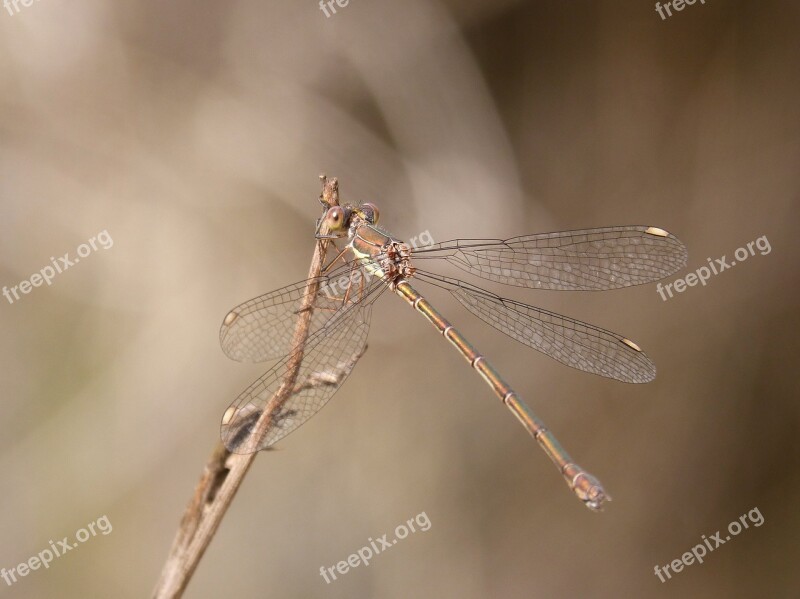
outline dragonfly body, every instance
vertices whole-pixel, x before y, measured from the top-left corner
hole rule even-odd
[[[502,240],[453,240],[413,251],[408,245],[377,228],[378,209],[370,203],[357,206],[325,205],[325,213],[317,224],[317,239],[347,239],[347,244],[321,276],[291,285],[241,304],[225,317],[220,333],[221,344],[227,355],[237,360],[260,361],[282,355],[286,356],[240,395],[223,416],[221,435],[230,451],[246,453],[268,448],[316,413],[339,388],[365,350],[372,302],[389,288],[429,321],[474,369],[542,447],[578,498],[592,510],[601,509],[608,496],[597,479],[573,461],[554,436],[490,363],[408,280],[414,278],[447,289],[467,310],[509,336],[571,367],[626,382],[641,383],[654,379],[655,366],[636,343],[611,331],[502,297],[467,282],[420,269],[418,264],[440,258],[477,277],[505,284],[541,289],[603,290],[651,282],[673,273],[686,263],[686,248],[673,236],[657,227],[627,226],[532,235]],[[306,337],[296,334],[302,328]]]
[[[544,450],[564,477],[568,485],[585,504],[592,509],[600,509],[604,501],[609,498],[597,479],[575,463],[553,435],[536,416],[485,357],[421,294],[406,280],[414,275],[415,269],[411,264],[411,250],[408,245],[388,235],[362,219],[353,220],[348,233],[350,240],[348,246],[367,271],[383,279],[390,288],[430,322],[483,379],[497,396],[514,414]]]

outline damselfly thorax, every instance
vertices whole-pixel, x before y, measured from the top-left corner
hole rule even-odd
[[[317,238],[337,238],[342,236],[339,232],[345,232],[349,240],[347,247],[368,273],[384,280],[393,288],[398,280],[414,277],[415,269],[411,263],[411,248],[404,242],[393,237],[377,228],[378,210],[373,204],[365,204],[359,207],[348,206],[330,208],[318,225]]]

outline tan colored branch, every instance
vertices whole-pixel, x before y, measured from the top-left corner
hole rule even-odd
[[[175,598],[181,596],[257,454],[253,453],[245,455],[231,453],[218,440],[184,514],[153,595],[155,599]],[[297,385],[296,380],[304,355],[299,349],[303,347],[308,336],[313,311],[311,307],[319,286],[318,277],[322,269],[329,241],[320,239],[316,245],[308,275],[309,281],[305,289],[303,303],[293,337],[293,359],[289,362],[282,384],[268,403],[255,426],[253,434],[264,435],[269,429],[272,418],[292,395],[302,390],[330,383],[330,377],[338,377],[338,373],[313,374]],[[322,175],[322,200],[329,205],[339,205],[337,180],[328,178]]]

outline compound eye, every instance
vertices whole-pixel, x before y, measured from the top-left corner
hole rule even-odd
[[[344,209],[338,206],[334,206],[329,209],[326,215],[326,219],[328,226],[331,230],[336,230],[341,228],[343,224],[344,218]]]
[[[361,205],[361,209],[365,215],[367,220],[372,224],[377,224],[379,217],[379,212],[378,207],[371,203],[365,203]]]

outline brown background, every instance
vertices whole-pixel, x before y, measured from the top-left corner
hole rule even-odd
[[[568,369],[492,331],[441,294],[430,294],[493,361],[581,462],[604,481],[615,501],[599,516],[580,506],[529,437],[423,320],[391,296],[375,310],[369,351],[333,403],[267,455],[260,456],[189,587],[188,597],[795,597],[798,590],[798,320],[796,313],[800,145],[798,3],[707,0],[661,21],[650,2],[354,1],[327,19],[313,0],[276,2],[41,0],[13,16],[0,11],[0,285],[13,285],[106,228],[115,247],[97,253],[12,305],[0,298],[2,409],[0,424],[0,567],[10,568],[106,513],[115,528],[9,588],[0,580],[0,597],[144,597],[150,592],[228,403],[265,368],[229,362],[217,346],[218,325],[228,309],[245,299],[302,278],[310,259],[320,171],[340,177],[344,199],[379,203],[384,227],[406,239],[428,229],[436,241],[619,224],[658,225],[678,234],[689,247],[689,272],[766,234],[773,252],[755,257],[664,303],[651,286],[597,294],[512,291],[513,296],[620,332],[636,340],[658,364],[659,377],[647,386],[624,385]],[[433,524],[327,586],[318,568],[334,564],[423,510]],[[662,585],[652,567],[667,563],[756,506],[766,519]]]

